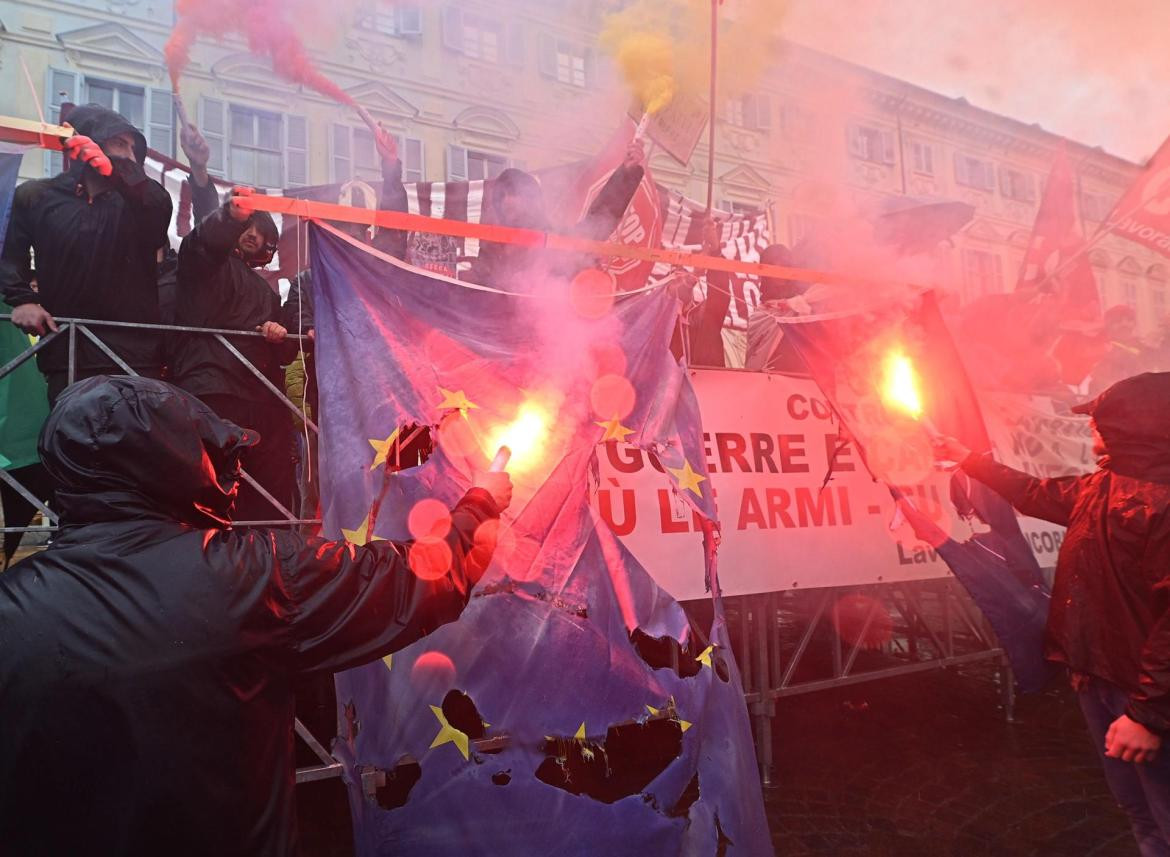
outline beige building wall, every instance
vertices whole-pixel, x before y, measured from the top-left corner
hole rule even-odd
[[[772,206],[779,240],[793,244],[834,195],[869,207],[892,194],[968,201],[977,215],[938,255],[936,270],[961,300],[1013,287],[1059,138],[1046,131],[791,44],[776,42],[770,69],[747,90],[718,104],[715,201],[740,210]],[[368,4],[352,22],[337,21],[329,50],[316,55],[322,70],[401,138],[408,179],[482,178],[510,164],[534,168],[577,160],[598,151],[615,128],[627,103],[608,60],[596,47],[605,4],[573,0],[527,1],[503,18],[496,3],[467,0],[458,3],[406,5]],[[174,15],[170,0],[88,0],[76,2],[0,0],[0,113],[36,119],[39,105],[51,121],[58,101],[100,98],[137,109],[153,146],[173,152],[178,148],[162,52]],[[354,175],[377,178],[369,136],[351,109],[274,77],[267,61],[250,56],[240,39],[220,44],[200,41],[180,89],[189,111],[214,147],[216,171],[233,180],[275,187],[334,182]],[[1167,311],[1167,260],[1134,244],[1110,237],[1099,243],[1092,256],[1105,306],[1128,302],[1137,310],[1142,330],[1150,334]],[[1083,228],[1090,235],[1138,170],[1134,163],[1070,142],[1069,153],[1078,170]],[[699,200],[706,198],[706,135],[687,166],[652,151],[650,162],[658,180]],[[37,178],[53,168],[51,159],[39,151],[25,158],[21,176]],[[734,81],[734,57],[723,57],[722,72]]]

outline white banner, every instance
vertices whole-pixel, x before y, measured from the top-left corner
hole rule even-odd
[[[819,390],[812,380],[751,372],[713,369],[693,371],[693,381],[701,404],[707,460],[722,525],[718,575],[725,594],[734,595],[783,590],[895,582],[948,576],[947,565],[903,524],[891,532],[895,506],[886,487],[872,480],[850,444],[838,452],[832,478],[821,490],[838,438],[837,423]],[[693,514],[640,449],[609,443],[601,453],[601,482],[596,501],[600,514],[660,584],[679,600],[704,597],[701,534]],[[1091,469],[1092,459],[1086,457],[1087,419],[1056,417],[1046,400],[1004,395],[985,403],[985,413],[1001,461],[1045,475]],[[970,536],[971,528],[955,516],[948,500],[950,474],[924,469],[920,484],[899,486],[959,541]],[[1047,523],[1024,518],[1025,532],[1043,566],[1052,566],[1063,531]]]

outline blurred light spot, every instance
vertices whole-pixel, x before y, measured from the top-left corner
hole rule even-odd
[[[623,375],[608,374],[600,377],[593,384],[590,395],[591,404],[595,413],[603,419],[617,418],[622,419],[628,416],[634,408],[636,400],[636,394],[632,385]]]
[[[451,514],[445,504],[433,498],[427,498],[416,503],[409,513],[408,520],[408,528],[413,539],[419,539],[429,536],[444,538],[449,532],[451,525]]]

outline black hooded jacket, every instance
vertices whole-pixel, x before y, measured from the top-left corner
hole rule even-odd
[[[237,242],[250,223],[231,218],[226,202],[201,221],[181,244],[178,262],[175,320],[176,325],[251,331],[271,320],[290,328],[278,294],[264,277],[236,253]],[[198,396],[224,394],[276,404],[275,399],[257,378],[216,339],[206,334],[182,334],[176,342],[171,355],[172,382]],[[258,337],[228,337],[232,344],[279,389],[284,389],[281,366],[291,361],[297,351],[293,339],[277,345]]]
[[[16,189],[0,265],[0,288],[9,306],[38,303],[54,316],[159,324],[156,253],[165,243],[173,205],[163,186],[147,177],[142,166],[146,152],[146,138],[122,116],[95,104],[73,109],[69,118],[75,130],[100,144],[121,133],[132,134],[137,161],[114,157],[111,188],[90,199],[83,184],[84,173],[93,168],[74,160],[67,171],[53,178],[27,182]],[[93,331],[133,368],[156,368],[160,365],[159,338],[137,330],[98,328]],[[45,373],[67,370],[69,345],[63,335],[38,354],[38,364]],[[83,336],[77,336],[79,368],[117,370],[114,363]],[[36,253],[34,271],[29,252]]]
[[[285,531],[233,531],[228,523],[239,459],[255,437],[218,417],[196,399],[159,380],[98,377],[68,387],[45,425],[40,446],[45,466],[59,483],[63,531],[50,547],[0,575],[0,853],[18,855],[257,857],[295,853],[293,695],[290,683],[299,672],[342,670],[382,657],[458,616],[469,598],[470,579],[464,563],[476,525],[498,514],[490,494],[473,488],[455,508],[448,541],[455,559],[447,576],[426,582],[409,571],[405,545],[380,540],[365,546],[303,538]]]
[[[1170,735],[1170,373],[1146,373],[1116,383],[1091,403],[1073,410],[1091,414],[1108,452],[1089,475],[1038,479],[974,454],[961,464],[964,470],[999,493],[1022,513],[1068,527],[1058,558],[1047,628],[1047,656],[1075,671],[1109,681],[1131,693],[1127,716],[1159,734]]]

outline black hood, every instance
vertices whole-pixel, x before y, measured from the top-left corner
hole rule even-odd
[[[99,376],[73,384],[64,391],[43,427],[38,449],[46,470],[58,482],[57,499],[63,525],[72,526],[104,521],[168,518],[197,527],[225,527],[231,524],[231,513],[237,490],[241,458],[248,448],[258,443],[258,436],[218,417],[198,399],[164,382],[145,378]]]
[[[1170,482],[1170,372],[1139,374],[1115,383],[1092,401],[1073,407],[1072,412],[1091,415],[1106,448],[1108,457],[1101,465],[1121,474],[1151,481]]]
[[[119,134],[128,133],[133,137],[135,157],[139,165],[144,164],[147,152],[147,143],[144,135],[120,114],[93,103],[77,107],[70,111],[66,120],[78,133],[90,137],[100,146],[107,140]]]

